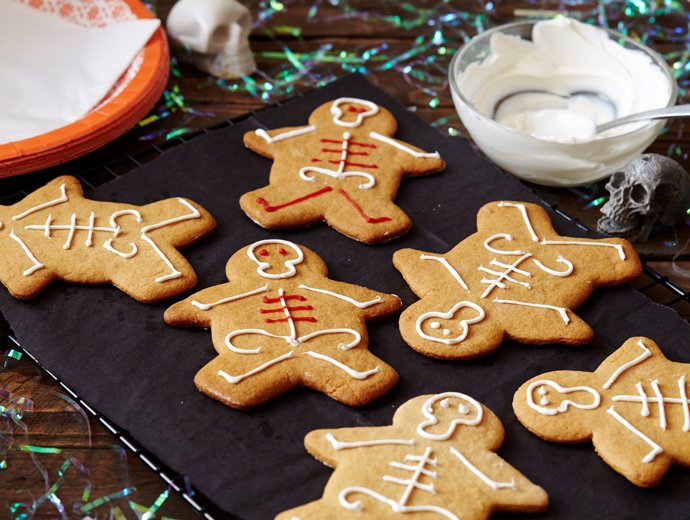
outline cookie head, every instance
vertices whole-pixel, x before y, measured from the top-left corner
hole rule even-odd
[[[453,345],[461,342],[467,337],[470,325],[483,319],[485,315],[484,310],[479,306],[471,302],[463,301],[457,303],[446,312],[442,312],[430,311],[419,316],[416,323],[416,327],[418,335],[427,340],[448,345]]]
[[[378,132],[385,135],[393,135],[397,127],[397,123],[390,112],[370,101],[364,99],[344,97],[333,100],[318,107],[312,114],[309,120],[310,124],[320,127],[329,127],[340,132],[357,129],[361,129],[367,132]]]
[[[246,253],[249,258],[256,266],[256,271],[260,277],[271,279],[279,279],[290,278],[297,273],[297,266],[303,262],[304,258],[304,253],[300,247],[293,243],[288,241],[275,239],[269,239],[257,242],[249,246]]]
[[[556,372],[545,374],[526,383],[515,393],[513,407],[520,421],[529,429],[543,438],[568,442],[576,442],[588,438],[591,434],[591,425],[596,415],[594,411],[600,408],[602,401],[601,395],[597,389],[589,385],[590,381],[586,373],[572,372]]]
[[[424,419],[417,425],[417,434],[426,439],[438,441],[444,441],[452,437],[459,426],[475,426],[482,422],[484,413],[481,404],[470,396],[457,392],[446,392],[429,397],[423,405],[421,411]]]

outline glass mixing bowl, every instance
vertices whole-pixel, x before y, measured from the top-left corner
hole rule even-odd
[[[604,179],[619,170],[654,141],[665,125],[665,121],[652,121],[621,128],[616,135],[598,137],[591,140],[575,142],[560,142],[543,139],[502,125],[478,110],[460,89],[460,81],[467,67],[472,63],[482,61],[491,54],[490,41],[492,35],[498,32],[530,40],[535,21],[523,21],[500,26],[482,33],[465,44],[454,56],[450,64],[449,79],[453,102],[462,121],[474,141],[485,155],[500,167],[525,180],[541,185],[566,187],[582,185]],[[673,106],[677,98],[677,88],[674,76],[665,61],[654,51],[615,31],[607,30],[609,37],[623,46],[643,52],[659,67],[667,78],[671,87],[665,106]]]

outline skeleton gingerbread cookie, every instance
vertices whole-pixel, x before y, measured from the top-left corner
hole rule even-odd
[[[336,470],[327,484],[322,498],[278,515],[277,520],[361,519],[382,520],[394,519],[483,520],[494,511],[537,512],[546,509],[549,497],[542,488],[532,483],[495,453],[503,442],[504,430],[500,420],[487,408],[471,397],[457,392],[416,397],[401,406],[395,414],[392,426],[347,428],[314,431],[307,435],[305,445],[310,454]]]
[[[374,243],[392,240],[411,228],[411,219],[393,202],[402,176],[419,176],[442,170],[446,165],[437,152],[428,153],[406,143],[392,138],[397,128],[396,120],[389,111],[367,100],[352,98],[340,98],[319,106],[310,116],[308,125],[266,131],[262,129],[244,134],[245,146],[261,155],[274,159],[268,186],[245,194],[240,199],[240,206],[251,219],[267,229],[303,227],[322,221],[342,233],[361,242]]]
[[[206,394],[234,408],[242,409],[256,406],[297,386],[305,386],[325,393],[334,399],[351,406],[363,405],[386,393],[398,380],[396,371],[369,352],[365,321],[390,315],[400,309],[401,301],[397,296],[376,292],[362,287],[328,279],[326,266],[318,255],[305,247],[283,240],[271,239],[257,242],[236,252],[227,263],[226,274],[230,282],[203,290],[172,306],[164,313],[165,321],[172,325],[211,328],[213,343],[219,355],[199,371],[195,379],[196,386]]]
[[[83,283],[111,283],[130,296],[142,302],[158,301],[186,291],[196,285],[196,275],[191,266],[176,248],[193,243],[215,228],[215,219],[199,205],[183,198],[167,199],[140,207],[128,204],[85,200],[80,182],[70,175],[57,178],[12,206],[0,206],[0,280],[14,297],[21,299],[32,299],[55,280]]]
[[[539,437],[551,441],[567,443],[592,441],[597,452],[612,468],[640,487],[650,487],[658,484],[673,463],[690,467],[690,405],[688,383],[690,376],[690,365],[668,361],[654,342],[644,336],[629,339],[593,372],[559,371],[540,375],[523,384],[514,396],[513,407],[520,422]]]
[[[641,274],[641,263],[631,244],[622,239],[588,239],[557,236],[546,210],[534,204],[502,201],[487,204],[480,209],[477,219],[478,231],[461,242],[445,255],[408,249],[397,251],[393,258],[394,264],[421,300],[406,309],[400,317],[400,330],[405,341],[414,349],[428,356],[447,359],[464,359],[484,355],[498,348],[505,337],[522,343],[539,344],[549,343],[580,344],[590,341],[593,335],[591,328],[571,311],[583,303],[595,288],[627,282]]]

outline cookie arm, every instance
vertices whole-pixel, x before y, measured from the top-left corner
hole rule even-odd
[[[404,166],[403,176],[412,176],[423,175],[440,171],[445,168],[445,162],[438,152],[426,152],[405,142],[383,135],[377,132],[371,132],[370,137],[390,149],[397,159],[403,162]]]
[[[522,512],[536,512],[545,510],[548,505],[548,495],[541,487],[534,484],[523,475],[496,454],[489,451],[467,454],[453,447],[449,449],[455,461],[474,476],[473,483],[486,494],[490,496],[496,510]]]
[[[411,249],[403,249],[396,252],[393,256],[393,263],[415,294],[421,297],[433,291],[437,291],[452,284],[457,286],[460,295],[467,291],[467,285],[458,268],[451,265],[443,255]]]
[[[282,145],[284,141],[288,141],[313,132],[317,128],[314,126],[302,126],[300,127],[287,127],[278,129],[270,130],[259,129],[245,133],[243,140],[246,147],[259,154],[268,158],[274,158],[276,146]],[[290,143],[291,147],[295,143]]]
[[[313,292],[320,293],[338,300],[344,301],[363,312],[364,318],[371,319],[385,317],[399,310],[402,306],[402,302],[398,296],[374,291],[357,285],[328,280],[328,283],[323,285],[308,281],[299,285],[299,288]]]
[[[305,438],[305,447],[314,457],[331,467],[335,467],[338,460],[342,454],[350,453],[356,450],[374,450],[378,447],[391,446],[413,446],[416,442],[413,435],[405,435],[393,426],[384,426],[367,428],[360,427],[354,428],[343,428],[331,430],[323,429],[310,432]]]

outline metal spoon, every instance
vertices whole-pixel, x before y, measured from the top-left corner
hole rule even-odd
[[[642,121],[660,119],[664,119],[690,116],[690,104],[684,104],[665,108],[646,111],[613,120],[596,126],[595,132],[598,134],[618,126],[635,122]]]

